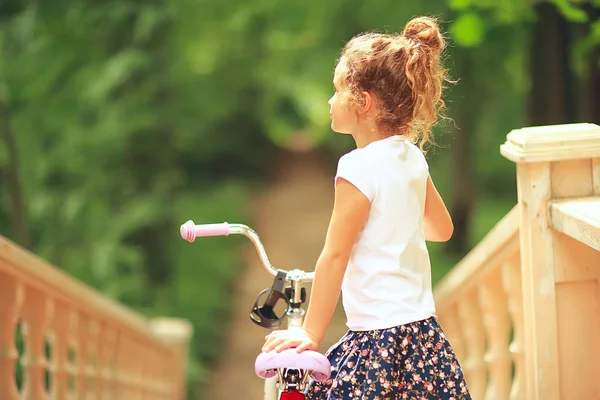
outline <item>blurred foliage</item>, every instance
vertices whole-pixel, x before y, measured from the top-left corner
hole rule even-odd
[[[291,2],[269,0],[216,2],[207,0],[35,1],[12,0],[0,2],[0,232],[112,297],[148,315],[170,315],[190,319],[196,330],[192,346],[191,393],[195,392],[218,353],[220,338],[229,314],[232,282],[240,264],[237,239],[209,239],[185,246],[178,237],[179,224],[190,218],[200,222],[247,221],[250,217],[246,204],[251,192],[268,177],[279,148],[300,150],[326,146],[334,159],[349,148],[350,141],[331,140],[327,102],[332,92],[331,78],[339,50],[352,35],[368,29],[398,31],[412,15],[437,15],[452,39],[447,62],[459,84],[450,88],[448,99],[450,121],[437,129],[439,148],[431,153],[432,169],[442,193],[448,193],[452,184],[448,155],[457,136],[471,134],[473,152],[470,156],[479,195],[478,226],[471,241],[475,241],[515,203],[514,166],[502,158],[497,149],[509,130],[526,124],[526,101],[531,88],[531,71],[527,69],[531,28],[539,23],[536,8],[541,3],[518,0],[444,0],[395,2],[346,0]],[[596,12],[600,2],[548,0],[572,26],[586,26],[573,45],[571,61],[580,77],[589,75],[588,57],[600,42],[600,22]],[[462,131],[461,113],[471,120],[469,132]],[[434,246],[434,258],[444,249]]]

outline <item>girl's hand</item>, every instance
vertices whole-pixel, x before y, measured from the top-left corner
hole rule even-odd
[[[315,338],[303,329],[299,328],[290,328],[292,329],[274,331],[265,337],[266,341],[262,349],[263,352],[268,352],[274,349],[276,352],[280,352],[286,349],[295,347],[299,353],[305,350],[318,350],[318,343]]]

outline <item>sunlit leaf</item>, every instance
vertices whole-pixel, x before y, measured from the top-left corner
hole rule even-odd
[[[147,61],[147,57],[142,52],[133,50],[126,50],[115,56],[99,69],[98,74],[93,78],[87,91],[87,95],[89,100],[95,103],[100,101],[104,101],[111,92],[127,81],[136,70],[146,65]]]
[[[473,1],[471,0],[448,0],[448,6],[452,9],[459,11],[464,10],[468,8],[472,5],[473,5]]]
[[[481,17],[474,13],[469,12],[461,15],[453,22],[450,28],[450,32],[453,38],[458,45],[464,47],[476,47],[483,43],[485,39],[485,25]]]
[[[586,12],[568,0],[548,0],[549,2],[554,4],[559,9],[561,13],[567,20],[571,22],[582,23],[587,21],[588,19]]]

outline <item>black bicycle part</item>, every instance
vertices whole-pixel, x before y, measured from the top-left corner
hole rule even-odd
[[[306,290],[303,286],[301,289],[300,296],[300,301],[301,302],[297,303],[293,301],[294,297],[294,288],[290,286],[285,288],[285,295],[287,296],[289,303],[292,308],[299,308],[300,306],[306,302]]]
[[[267,288],[260,293],[249,316],[253,322],[262,327],[270,329],[278,329],[290,306],[289,298],[286,294],[284,290],[285,279],[287,274],[285,271],[278,271],[271,288]],[[287,309],[280,316],[276,314],[274,309],[279,301],[284,301]],[[260,300],[263,295],[267,299],[261,304]]]

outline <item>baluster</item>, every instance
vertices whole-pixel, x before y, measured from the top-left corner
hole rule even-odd
[[[162,394],[163,388],[161,374],[161,358],[158,350],[153,348],[151,354],[150,364],[151,368],[151,373],[149,376],[152,382],[149,382],[152,392],[152,399],[163,399]]]
[[[144,375],[146,368],[145,366],[146,362],[146,349],[147,343],[144,341],[139,341],[137,344],[137,351],[135,355],[136,365],[136,386],[137,398],[141,400],[146,398],[145,394],[144,379]]]
[[[146,370],[146,383],[148,390],[150,394],[148,397],[153,400],[159,397],[158,393],[160,385],[159,376],[157,373],[157,365],[158,360],[156,356],[156,352],[151,345],[147,347],[149,351],[148,356],[148,366]]]
[[[141,395],[141,399],[151,399],[151,391],[149,386],[151,371],[151,361],[152,363],[151,354],[151,343],[146,341],[140,344],[140,356],[139,361],[141,366],[140,373],[140,380],[139,382]]]
[[[88,393],[88,384],[87,371],[89,352],[89,347],[88,343],[89,339],[90,322],[88,316],[80,312],[77,317],[76,358],[76,398],[79,400],[85,400]]]
[[[144,399],[148,399],[151,400],[155,398],[155,373],[154,375],[155,366],[154,351],[151,343],[148,343],[145,349],[145,363],[143,379],[143,384],[145,388]]]
[[[165,385],[168,389],[168,399],[175,400],[179,400],[180,389],[179,387],[181,375],[180,359],[176,351],[173,349],[167,352],[164,357],[168,360],[168,365],[173,366],[165,372]]]
[[[174,387],[171,383],[172,374],[171,370],[166,366],[172,362],[172,358],[170,354],[167,350],[161,350],[160,354],[161,364],[161,375],[162,391],[164,398],[172,400],[174,396],[173,389]]]
[[[156,373],[159,375],[157,380],[158,384],[156,390],[159,395],[161,399],[169,399],[171,395],[167,380],[167,367],[165,351],[161,349],[157,349],[155,355],[156,363]]]
[[[512,355],[515,368],[510,397],[511,400],[524,400],[526,396],[525,377],[524,330],[523,310],[521,280],[520,261],[517,257],[503,265],[503,285],[508,297],[508,309],[513,325],[513,339],[508,349]]]
[[[172,397],[178,400],[184,397],[183,393],[184,387],[185,377],[187,373],[187,357],[189,344],[193,331],[191,324],[187,321],[179,319],[172,319],[161,318],[151,321],[151,328],[158,337],[173,345],[173,349],[167,353],[171,353],[167,356],[171,361],[172,368],[167,376],[170,378],[171,389],[173,393]]]
[[[135,386],[133,381],[134,375],[134,371],[135,363],[133,359],[134,353],[133,355],[132,348],[135,342],[128,337],[126,337],[125,340],[126,345],[122,349],[124,357],[123,362],[124,369],[123,370],[123,380],[127,400],[130,400],[135,392],[134,389]]]
[[[48,301],[46,295],[35,288],[27,287],[25,290],[25,295],[22,314],[24,322],[22,331],[24,337],[25,347],[24,354],[22,361],[24,376],[22,393],[22,397],[29,400],[45,400],[46,396],[45,379],[45,374],[47,363],[45,352],[45,331],[48,318]]]
[[[160,399],[167,399],[171,400],[174,398],[172,389],[170,372],[171,373],[169,366],[172,365],[172,361],[169,357],[169,352],[165,349],[157,349],[156,354],[158,379],[159,385],[157,391],[160,395]]]
[[[477,294],[477,290],[473,290],[459,302],[459,313],[466,351],[466,356],[463,367],[468,387],[471,394],[474,399],[480,399],[484,398],[486,387],[486,365],[484,361],[485,345],[485,336]]]
[[[99,333],[100,325],[98,322],[90,319],[88,323],[87,349],[88,351],[87,360],[85,368],[86,382],[86,390],[87,394],[86,399],[97,400],[98,398],[98,383],[100,379],[99,373],[98,360]]]
[[[168,369],[167,362],[165,362],[166,358],[165,350],[157,349],[155,354],[156,366],[157,380],[158,384],[156,388],[157,393],[159,393],[161,399],[170,399],[171,397],[170,387],[168,385]]]
[[[108,342],[110,351],[108,357],[109,362],[107,372],[107,384],[110,389],[110,399],[112,400],[118,396],[118,390],[117,392],[118,384],[117,366],[118,346],[118,331],[115,329],[110,329],[110,336],[108,336],[109,340]]]
[[[465,355],[465,351],[462,333],[461,333],[459,316],[458,311],[458,306],[454,303],[440,314],[440,321],[443,331],[453,350],[461,366]]]
[[[155,389],[156,381],[155,383],[156,375],[154,374],[154,370],[156,367],[154,364],[154,350],[150,344],[146,349],[146,365],[144,369],[144,387],[146,388],[146,392],[144,394],[144,399],[154,400],[156,397],[156,393]]]
[[[489,374],[489,381],[485,399],[488,400],[505,400],[509,398],[511,383],[511,366],[512,362],[509,350],[510,333],[511,327],[508,312],[507,297],[502,287],[497,283],[501,281],[500,271],[493,273],[478,289],[483,318],[483,322],[487,335],[488,350],[484,358],[488,366]]]
[[[150,385],[151,379],[150,380],[152,364],[150,343],[145,342],[140,345],[140,352],[138,360],[140,367],[139,387],[140,395],[141,400],[151,399],[152,398]]]
[[[132,339],[128,348],[129,373],[128,378],[130,395],[129,399],[139,400],[138,382],[139,370],[138,357],[139,353],[138,348],[138,344],[136,340]]]
[[[162,388],[162,383],[160,379],[160,358],[156,350],[152,346],[150,349],[149,367],[148,384],[151,393],[150,397],[152,400],[162,398],[161,394]]]
[[[69,371],[69,337],[70,325],[69,310],[62,302],[56,301],[54,305],[54,312],[51,326],[52,330],[50,336],[52,344],[50,369],[51,377],[50,381],[51,385],[50,391],[52,400],[67,400],[69,389],[68,385]]]
[[[134,341],[135,345],[131,347],[132,358],[132,367],[133,371],[132,380],[132,386],[134,391],[133,395],[135,399],[143,399],[143,358],[144,352],[143,341],[139,340]]]
[[[156,382],[155,381],[156,378],[154,373],[155,367],[154,351],[151,345],[149,343],[146,348],[145,359],[145,363],[143,379],[143,384],[145,388],[144,397],[145,400],[147,399],[152,400],[156,398],[155,386]]]
[[[134,400],[139,400],[141,397],[141,371],[142,365],[140,362],[140,357],[143,349],[141,347],[138,341],[132,340],[130,347],[129,345],[131,373],[130,378],[130,386],[131,394],[130,398]]]
[[[15,369],[16,361],[19,355],[15,343],[15,336],[19,311],[20,311],[23,294],[22,286],[16,279],[11,276],[0,273],[0,399],[5,400],[19,400],[19,393],[15,378]]]
[[[69,375],[68,374],[69,398],[77,400],[78,366],[78,313],[74,311],[69,314],[69,320],[70,328],[68,336],[68,369]]]
[[[107,324],[103,322],[99,324],[98,340],[97,375],[97,396],[98,400],[110,399],[113,396],[109,393],[110,387],[109,379],[111,374],[110,369],[110,355],[111,351],[110,342],[110,332]]]
[[[120,331],[115,331],[115,344],[114,361],[112,373],[113,379],[113,386],[112,384],[114,400],[118,400],[123,399],[123,391],[121,385],[121,362],[122,358],[121,349],[121,339],[122,335]]]
[[[162,350],[160,354],[161,360],[165,364],[161,364],[161,375],[162,391],[165,398],[171,400],[174,398],[174,394],[173,390],[174,386],[171,382],[172,375],[172,371],[166,366],[172,363],[172,358],[170,354],[167,350]]]
[[[116,400],[128,400],[127,375],[127,358],[130,356],[127,352],[128,341],[122,331],[119,330],[117,338],[116,356],[115,369],[115,378]]]

